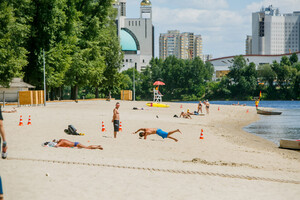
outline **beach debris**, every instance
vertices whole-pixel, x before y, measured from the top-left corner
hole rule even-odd
[[[204,129],[201,129],[200,140],[203,139],[204,139],[203,130]]]
[[[50,176],[50,174],[48,173],[46,173],[46,176]]]
[[[20,115],[20,119],[19,126],[23,126],[22,115]]]
[[[158,114],[157,116],[156,114],[156,118],[159,118]]]
[[[27,125],[32,125],[31,120],[31,115],[29,115],[29,117]]]
[[[102,132],[105,132],[106,130],[105,125],[104,127],[104,122],[102,120]]]
[[[122,122],[120,122],[119,131],[120,132],[122,132]]]

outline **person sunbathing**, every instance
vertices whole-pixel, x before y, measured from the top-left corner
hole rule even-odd
[[[170,136],[171,135],[176,132],[178,132],[182,134],[180,130],[178,129],[173,131],[167,132],[163,131],[162,129],[150,128],[140,128],[142,129],[138,129],[138,130],[132,134],[135,134],[139,132],[140,130],[141,132],[139,134],[140,137],[144,137],[145,141],[146,140],[148,135],[156,134],[162,137],[163,139],[168,138],[172,139],[176,142],[178,141],[177,139]]]
[[[59,139],[61,140],[54,140],[51,142],[47,142],[43,143],[43,146],[54,147],[74,147],[88,149],[98,149],[102,150],[104,149],[100,146],[102,145],[93,145],[87,146],[80,144],[82,143],[76,142],[72,142],[68,140],[64,139]]]
[[[182,117],[188,119],[192,119],[189,113],[185,113],[183,110],[180,115],[180,117]]]

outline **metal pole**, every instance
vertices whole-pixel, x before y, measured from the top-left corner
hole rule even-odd
[[[45,53],[43,48],[43,62],[44,76],[44,106],[46,106],[46,84],[45,69]]]
[[[133,99],[135,102],[135,71],[137,63],[136,62],[133,70]]]
[[[3,91],[3,109],[5,106],[5,91]]]

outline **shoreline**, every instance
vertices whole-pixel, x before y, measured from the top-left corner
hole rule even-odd
[[[120,109],[123,132],[118,133],[118,139],[113,139],[112,132],[113,128],[111,124],[112,110],[117,101],[87,101],[76,104],[52,104],[45,107],[19,107],[17,113],[5,114],[4,120],[8,143],[8,160],[0,160],[0,174],[4,183],[5,199],[43,199],[44,195],[51,193],[55,199],[72,199],[74,195],[81,196],[84,188],[86,199],[125,199],[151,199],[155,198],[164,199],[196,199],[204,196],[211,199],[240,199],[247,196],[251,199],[260,199],[268,193],[273,200],[285,197],[293,199],[299,195],[300,184],[294,181],[300,180],[300,154],[276,148],[273,143],[243,130],[244,126],[258,120],[255,109],[251,107],[239,107],[211,105],[210,114],[205,116],[193,116],[191,120],[172,117],[182,110],[194,110],[196,105],[184,105],[180,109],[180,103],[166,102],[171,108],[151,108],[146,106],[146,102],[132,102],[120,101],[121,105]],[[104,147],[104,151],[70,148],[50,148],[41,147],[42,142],[62,138],[88,145],[100,144]],[[144,127],[160,128],[166,131],[170,131],[179,128],[184,134],[175,133],[174,137],[178,139],[177,143],[172,140],[153,135],[144,140],[130,133]],[[62,132],[71,123],[81,132],[86,136],[69,136]],[[32,118],[32,126],[17,127],[19,117],[22,113],[25,124],[30,113]],[[104,121],[107,132],[101,133],[101,121]],[[204,140],[198,139],[203,128]],[[157,184],[163,186],[158,188],[148,187]],[[144,110],[132,110],[133,107],[144,108]],[[176,188],[176,197],[173,195]],[[277,180],[287,181],[285,183]]]

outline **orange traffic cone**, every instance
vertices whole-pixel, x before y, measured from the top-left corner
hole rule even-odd
[[[247,109],[246,113],[249,113],[249,110]]]
[[[180,107],[182,109],[183,108],[182,103]]]
[[[218,111],[220,111],[220,107],[218,107]]]
[[[204,139],[203,130],[202,128],[201,131],[200,140],[203,139]]]
[[[20,119],[19,126],[23,126],[22,115],[20,115]]]
[[[106,131],[103,120],[102,122],[102,132],[105,132]]]
[[[32,125],[31,122],[31,116],[29,114],[29,117],[27,125]]]
[[[122,130],[122,122],[120,122],[119,131],[120,133]]]

